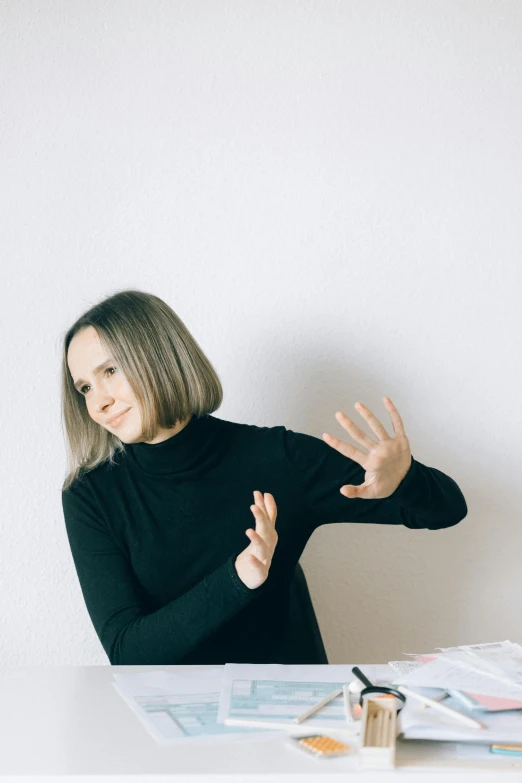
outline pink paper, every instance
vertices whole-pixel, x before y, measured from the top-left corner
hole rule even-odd
[[[482,706],[489,711],[496,711],[518,709],[522,709],[522,701],[513,699],[509,699],[467,692],[470,697],[474,699]]]

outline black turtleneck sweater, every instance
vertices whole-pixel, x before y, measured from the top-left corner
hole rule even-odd
[[[365,470],[316,437],[294,432],[282,426],[262,427],[224,421],[211,415],[192,419],[183,430],[160,444],[126,444],[123,452],[77,479],[62,495],[63,511],[71,550],[87,609],[111,664],[222,664],[229,662],[325,663],[324,650],[309,622],[289,609],[294,570],[310,536],[319,525],[338,522],[400,524],[410,528],[442,529],[458,523],[467,513],[465,499],[453,479],[412,459],[408,473],[391,497],[380,500],[348,499],[339,492],[343,484],[362,484]],[[250,508],[254,490],[272,493],[276,501],[278,542],[266,583],[253,591],[241,582],[234,567],[235,557],[250,544],[244,530],[256,524]]]

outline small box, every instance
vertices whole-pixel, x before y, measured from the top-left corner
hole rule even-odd
[[[397,712],[396,701],[394,697],[365,698],[363,709],[360,739],[360,746],[358,755],[359,767],[367,769],[390,769],[395,767],[395,756],[397,725]]]
[[[328,758],[346,755],[351,752],[350,746],[332,737],[323,735],[311,735],[302,737],[293,737],[289,739],[295,746],[318,758]]]

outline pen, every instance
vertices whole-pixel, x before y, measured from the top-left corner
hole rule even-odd
[[[324,706],[344,692],[342,688],[341,688],[333,691],[316,704],[301,714],[294,718],[294,723],[300,723],[318,711]]]
[[[407,697],[410,697],[419,701],[422,703],[427,705],[454,718],[464,724],[470,727],[480,729],[486,728],[482,724],[474,719],[429,698],[421,695],[401,685],[397,685],[397,690]]]

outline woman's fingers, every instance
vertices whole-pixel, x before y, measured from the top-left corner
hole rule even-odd
[[[344,456],[349,458],[356,462],[363,467],[368,455],[355,447],[335,437],[328,433],[323,433],[322,437],[325,442]]]
[[[277,515],[277,509],[275,500],[269,492],[264,495],[258,491],[254,491],[255,504],[250,507],[253,514],[256,520],[256,526],[255,531],[246,531],[253,545],[257,546],[256,556],[263,562],[270,563],[278,538],[275,528],[275,522]],[[262,543],[264,550],[260,549]]]
[[[392,421],[392,425],[394,429],[395,435],[406,437],[404,426],[402,419],[397,409],[391,400],[387,397],[383,397],[383,400]]]
[[[370,452],[377,443],[373,440],[342,411],[338,411],[336,414],[336,419],[351,436],[357,442]]]
[[[277,509],[274,497],[269,493],[264,494],[259,491],[254,491],[253,495],[254,495],[255,504],[262,512],[267,514],[271,522],[275,524],[275,522],[277,515]]]
[[[261,492],[257,490],[253,492],[254,500],[256,504],[260,509],[261,510],[265,510],[263,493],[261,493]]]
[[[367,487],[366,483],[358,486],[354,485],[343,485],[340,490],[341,494],[351,499],[361,496],[364,496],[364,493],[361,491],[363,487],[366,491]]]
[[[336,412],[336,419],[351,436],[355,441],[368,450],[371,453],[378,444],[371,438],[351,419],[342,411]],[[364,459],[367,455],[351,445],[327,433],[323,433],[323,438],[329,445],[337,450],[345,456],[357,462],[364,467]],[[382,424],[369,408],[360,402],[356,402],[354,406],[362,417],[364,418],[380,441],[390,439],[389,435]],[[393,414],[398,427],[399,425],[398,413],[393,405]],[[392,411],[390,407],[390,415],[392,415]]]
[[[278,536],[275,530],[275,523],[277,515],[277,508],[273,496],[269,493],[262,494],[258,491],[254,491],[254,497],[255,503],[250,507],[256,523],[255,530],[250,528],[245,531],[247,536],[250,540],[249,546],[236,558],[235,565],[239,577],[244,584],[251,589],[255,589],[265,582],[267,578],[275,548],[277,544]]]
[[[251,505],[251,510],[260,526],[262,528],[261,533],[263,535],[271,530],[275,530],[275,522],[277,515],[277,510],[273,496],[268,493],[263,494],[258,491],[254,491],[255,504]]]
[[[373,412],[361,402],[357,402],[354,406],[362,417],[365,419],[379,440],[386,440],[390,437],[382,424]]]
[[[251,506],[252,515],[254,515],[256,522],[255,530],[263,538],[268,545],[272,545],[273,541],[277,540],[277,534],[275,530],[275,527],[270,518],[266,512],[261,512],[257,506],[255,505]]]
[[[277,535],[274,524],[271,520],[266,511],[262,512],[257,505],[252,505],[251,510],[256,520],[256,525],[255,529],[257,534],[261,537],[272,552],[277,542]]]
[[[274,526],[276,521],[277,515],[277,508],[275,500],[273,496],[269,493],[265,493],[264,498],[265,503],[265,507],[270,518]]]
[[[265,565],[270,563],[272,553],[264,539],[255,531],[249,528],[246,532],[247,537],[250,539],[251,544],[249,548],[251,553],[261,562]]]

